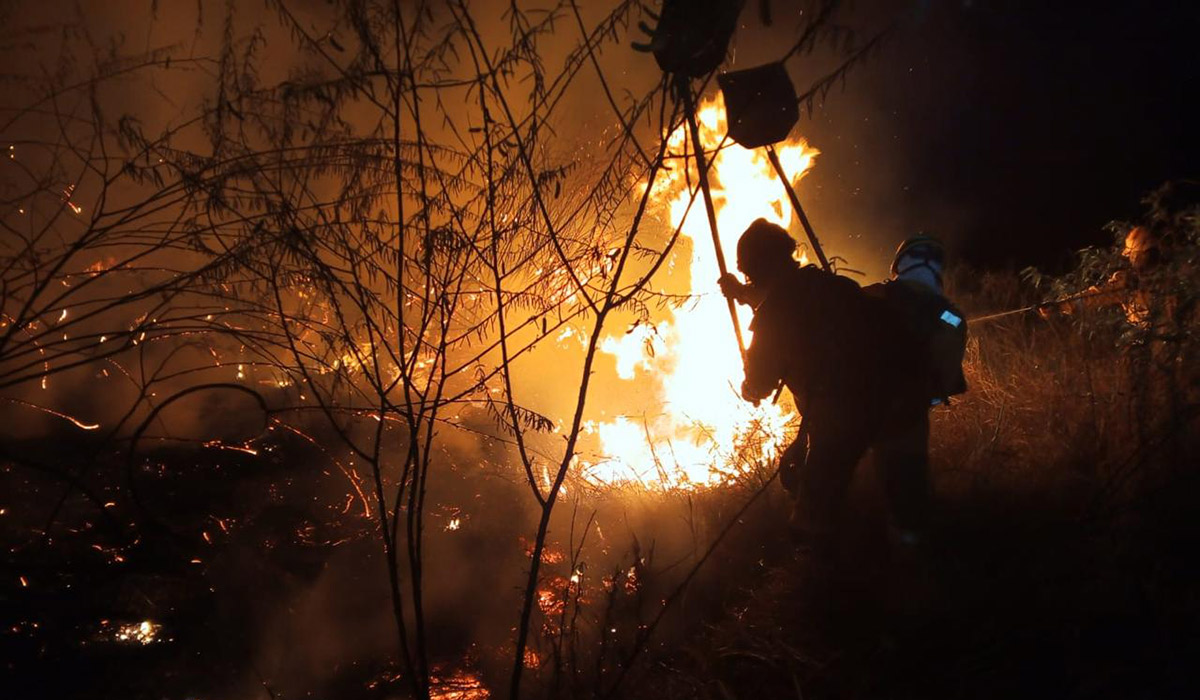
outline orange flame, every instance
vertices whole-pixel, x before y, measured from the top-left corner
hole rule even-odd
[[[620,416],[610,422],[590,422],[588,429],[597,434],[606,458],[585,467],[585,476],[604,483],[632,481],[659,488],[693,487],[720,483],[774,454],[782,441],[788,416],[774,403],[756,408],[739,398],[743,370],[725,301],[717,288],[718,267],[703,203],[698,201],[688,210],[695,173],[688,178],[680,166],[664,173],[654,185],[658,202],[666,206],[672,227],[682,223],[682,235],[691,240],[690,293],[697,301],[680,308],[653,330],[642,326],[627,334],[605,338],[601,349],[615,357],[619,377],[633,388],[647,384],[654,385],[662,412],[655,415]],[[752,221],[761,217],[787,227],[794,213],[764,151],[746,149],[729,142],[711,158],[710,176],[720,238],[730,264],[738,236]],[[721,142],[726,131],[724,105],[719,98],[703,105],[697,114],[704,148],[711,153]],[[779,145],[776,152],[794,184],[809,170],[818,152],[800,138]],[[681,127],[668,137],[672,153],[684,153],[686,130]],[[750,313],[744,306],[738,310],[743,334],[748,340]]]

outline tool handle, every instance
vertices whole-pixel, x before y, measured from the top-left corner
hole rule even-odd
[[[696,160],[700,183],[720,274],[724,277],[728,272],[719,236],[715,210],[709,184],[706,160],[695,115],[694,101],[690,88],[690,82],[686,77],[680,76],[677,84],[684,106],[690,134],[693,153]],[[740,355],[744,362],[746,352],[734,300],[727,297],[726,302],[729,310]]]
[[[805,231],[811,247],[824,270],[832,273],[832,268],[821,247],[813,229],[789,180],[784,170],[773,145],[767,145],[766,150],[770,161],[780,178],[788,195],[792,205]]]

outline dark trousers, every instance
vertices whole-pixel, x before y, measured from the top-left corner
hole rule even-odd
[[[781,480],[796,499],[795,526],[818,540],[832,537],[844,510],[847,493],[856,465],[868,450],[872,450],[891,509],[892,522],[899,533],[919,534],[925,530],[929,504],[928,460],[929,410],[923,401],[894,402],[876,407],[864,402],[814,403],[807,407],[797,439],[781,456]]]

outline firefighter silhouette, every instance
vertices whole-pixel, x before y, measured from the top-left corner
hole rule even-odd
[[[1045,302],[1037,307],[1038,314],[1047,319],[1059,314],[1068,315],[1118,306],[1123,313],[1127,326],[1145,338],[1165,338],[1177,335],[1193,320],[1191,289],[1196,278],[1194,249],[1197,223],[1200,219],[1200,181],[1180,180],[1165,183],[1143,200],[1148,206],[1148,211],[1137,224],[1129,227],[1120,241],[1121,258],[1108,278],[1071,297]]]
[[[747,352],[742,397],[754,403],[771,396],[781,382],[790,390],[803,420],[797,439],[781,454],[780,480],[796,500],[791,524],[799,536],[827,555],[834,554],[836,534],[855,467],[868,450],[873,452],[889,500],[896,544],[917,545],[924,535],[928,508],[928,440],[931,393],[923,342],[884,294],[869,294],[852,280],[811,266],[800,266],[793,256],[796,243],[781,227],[760,218],[749,226],[738,241],[737,265],[749,284],[740,283],[731,273],[718,280],[724,295],[754,308],[752,344]]]
[[[1037,309],[1042,318],[1051,318],[1057,313],[1069,316],[1084,311],[1093,311],[1108,307],[1119,306],[1123,312],[1127,323],[1134,327],[1144,327],[1148,324],[1153,295],[1142,279],[1152,272],[1161,259],[1161,252],[1158,238],[1145,225],[1138,225],[1131,228],[1124,237],[1122,250],[1125,266],[1115,271],[1103,283],[1091,286],[1076,298],[1044,304]]]
[[[950,397],[965,392],[967,387],[962,367],[966,346],[967,326],[964,314],[945,297],[943,289],[944,247],[938,238],[922,233],[905,240],[897,249],[890,269],[891,278],[888,282],[869,286],[864,290],[868,295],[883,299],[902,320],[910,334],[916,338],[921,359],[920,371],[924,373],[926,390],[932,406],[950,402]]]

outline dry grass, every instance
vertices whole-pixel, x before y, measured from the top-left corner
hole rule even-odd
[[[848,556],[836,570],[822,572],[789,546],[777,519],[778,536],[765,540],[769,563],[725,603],[722,615],[705,626],[703,633],[662,654],[640,678],[638,697],[756,698],[1041,697],[1194,697],[1199,685],[1187,668],[1200,656],[1200,602],[1189,584],[1200,573],[1193,556],[1200,542],[1200,519],[1187,494],[1197,493],[1195,404],[1173,405],[1168,397],[1194,388],[1195,368],[1161,360],[1183,348],[1128,347],[1103,323],[1025,314],[973,327],[966,368],[971,391],[949,408],[935,411],[932,440],[933,477],[938,498],[934,536],[925,557],[894,558],[881,532],[885,506],[867,470],[860,470]],[[983,275],[957,294],[969,316],[1021,306],[1037,299],[1011,275]]]
[[[746,512],[739,511],[770,471],[764,468],[735,486],[696,493],[617,490],[594,496],[604,534],[590,534],[584,582],[589,603],[556,623],[570,633],[559,646],[552,634],[535,645],[545,665],[531,672],[526,696],[670,698],[1153,697],[1195,696],[1189,663],[1200,656],[1200,604],[1190,583],[1200,578],[1193,554],[1200,549],[1200,519],[1190,499],[1197,489],[1194,403],[1181,414],[1165,399],[1194,366],[1162,366],[1163,350],[1122,346],[1110,326],[1026,314],[974,326],[966,365],[971,391],[934,415],[932,453],[937,502],[934,536],[924,558],[894,558],[885,535],[886,506],[869,469],[860,469],[843,565],[823,571],[794,547],[784,524],[788,504],[775,484]],[[207,636],[184,639],[148,650],[162,658],[150,666],[174,669],[172,687],[223,683],[186,674],[216,669],[257,678],[243,667],[259,658],[254,640],[238,645]],[[519,519],[499,488],[465,484],[455,492],[476,494],[475,516],[460,533],[438,535],[455,556],[494,550],[498,541],[517,551],[499,524]],[[284,554],[316,550],[279,547],[267,559],[249,527],[235,530],[250,560],[270,563],[268,595],[303,599],[309,562],[283,560]],[[1023,305],[1035,299],[1012,275],[983,275],[955,294],[970,316]],[[308,686],[353,698],[374,677],[388,644],[345,650],[350,663]],[[226,609],[197,589],[179,595],[216,635],[238,627],[264,603],[254,597]],[[676,599],[628,672],[624,671],[646,627],[689,569],[731,520],[737,523],[691,583]],[[506,655],[507,628],[500,629],[494,647],[476,643],[481,631],[465,625],[439,627],[439,642],[456,649],[467,641],[478,656]],[[573,556],[589,513],[581,506],[575,526],[557,528],[563,561],[545,568],[562,583],[579,567]],[[229,653],[201,668],[180,656],[185,649],[219,647]],[[290,483],[295,471],[277,456],[265,482]],[[503,688],[506,666],[490,671],[482,658],[484,681]],[[368,546],[364,538],[335,550],[343,560]],[[205,492],[203,513],[216,512],[225,495]],[[140,697],[156,693],[164,682],[147,674]],[[342,616],[352,621],[378,619],[378,607]],[[177,575],[180,583],[203,584],[189,564]],[[371,691],[380,698],[403,691],[393,682]],[[353,601],[379,601],[355,583]],[[63,641],[78,634],[68,624],[55,632]],[[327,621],[315,626],[337,638],[339,629]],[[248,504],[244,487],[227,500]],[[113,671],[94,669],[93,677],[113,679]],[[78,620],[92,620],[95,610],[85,606]],[[331,569],[347,574],[361,570],[344,564]],[[289,490],[288,503],[310,500]],[[379,563],[364,552],[367,572]],[[46,566],[76,567],[65,559]]]

